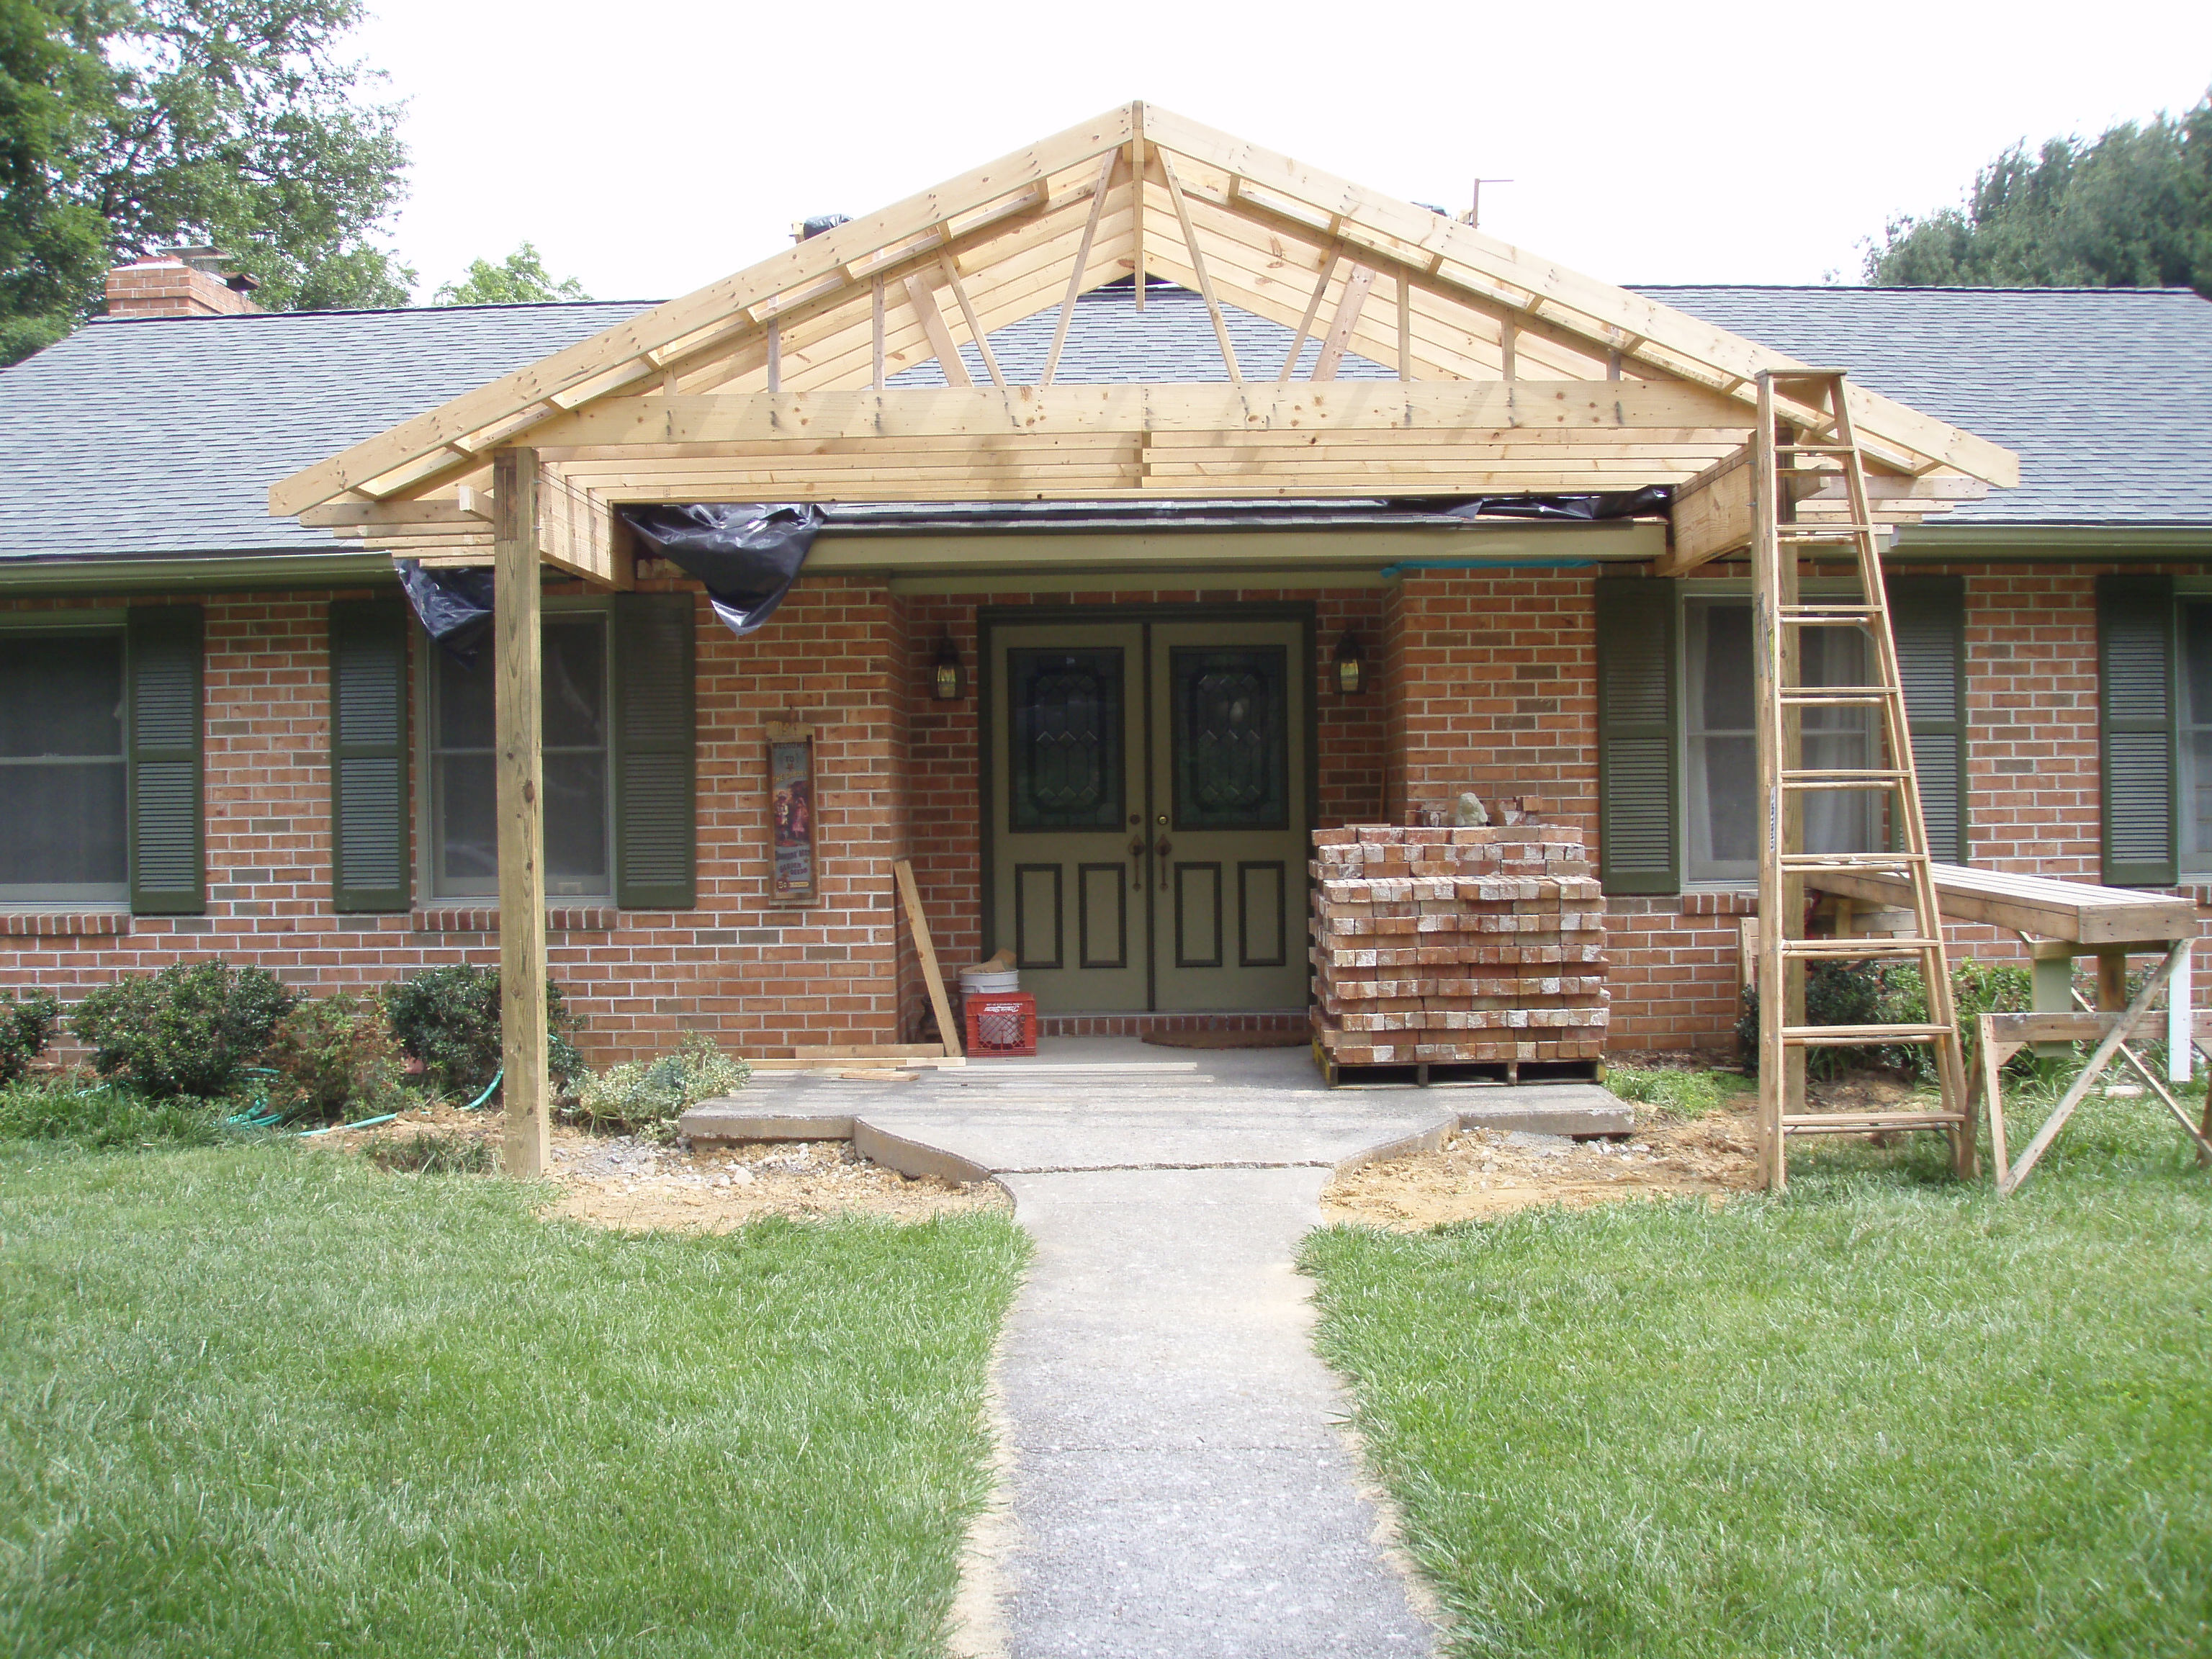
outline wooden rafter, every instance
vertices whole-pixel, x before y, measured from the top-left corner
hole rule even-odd
[[[1290,373],[1324,305],[1336,301],[1317,372],[1325,376],[1357,352],[1421,382],[1564,380],[1701,386],[1735,405],[1739,434],[1749,418],[1751,379],[1788,359],[1664,306],[1542,261],[1431,211],[1389,199],[1149,106],[1130,105],[872,216],[847,223],[690,296],[659,307],[350,448],[272,487],[271,511],[289,514],[325,502],[419,499],[481,476],[495,448],[523,440],[539,445],[579,413],[638,398],[708,392],[809,394],[873,386],[933,356],[957,390],[969,382],[936,290],[949,287],[997,387],[1006,381],[989,334],[1059,303],[1045,380],[1057,375],[1076,295],[1120,274],[1182,281],[1203,298],[1233,380],[1242,379],[1226,323],[1231,304],[1297,329]],[[2017,464],[2008,451],[1853,386],[1850,413],[1870,463],[1899,474],[2013,483]],[[1377,276],[1393,282],[1395,311],[1364,303]],[[1820,417],[1784,404],[1783,418],[1813,430]],[[1170,234],[1153,235],[1153,215],[1173,217]],[[883,302],[892,286],[912,305]]]

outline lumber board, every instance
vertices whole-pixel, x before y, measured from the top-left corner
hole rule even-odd
[[[959,1054],[963,1045],[960,1025],[954,1019],[909,859],[894,859],[895,878],[941,1039],[945,1054]]]
[[[535,538],[539,465],[533,451],[502,451],[495,460],[497,532],[495,558],[496,872],[503,925],[499,934],[504,1127],[502,1167],[510,1176],[536,1180],[549,1159],[550,1093],[546,1009],[546,938],[543,822],[540,558]]]
[[[1930,866],[1940,910],[1947,919],[1984,923],[2027,933],[2088,945],[2173,940],[2197,933],[2196,902],[2186,897],[1938,863]],[[1879,904],[1910,905],[1909,884],[1892,872],[1864,872],[1808,873],[1808,887]]]
[[[1334,380],[1374,283],[1376,272],[1365,265],[1355,265],[1345,282],[1331,325],[1323,337],[1310,378],[1316,382]]]
[[[973,383],[944,318],[934,292],[919,272],[904,277],[903,287],[910,305],[925,333],[932,352],[947,381],[955,388],[970,388]]]
[[[1747,548],[1752,540],[1754,520],[1754,473],[1747,446],[1720,461],[1705,474],[1677,491],[1671,504],[1672,545],[1667,556],[1654,566],[1654,575],[1667,577],[1683,575],[1723,555]]]

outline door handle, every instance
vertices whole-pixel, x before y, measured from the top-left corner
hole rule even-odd
[[[1171,853],[1171,845],[1165,837],[1162,837],[1158,844],[1157,852],[1161,858],[1164,859],[1170,856]]]
[[[1172,851],[1170,843],[1164,836],[1158,840],[1156,850],[1160,861],[1158,867],[1159,891],[1169,890],[1170,880],[1168,860]]]
[[[1129,848],[1130,857],[1136,861],[1133,872],[1133,889],[1142,890],[1144,884],[1141,862],[1146,850],[1146,843],[1141,836],[1133,839]]]

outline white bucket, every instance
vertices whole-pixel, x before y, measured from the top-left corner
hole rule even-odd
[[[959,975],[960,988],[963,995],[1006,994],[1018,992],[1018,970],[982,971],[964,969]]]

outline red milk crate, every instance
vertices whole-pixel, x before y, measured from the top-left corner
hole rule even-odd
[[[969,994],[963,998],[966,1052],[972,1056],[1010,1056],[1036,1054],[1038,1027],[1033,994],[1018,993]]]

